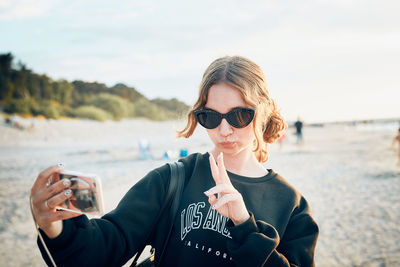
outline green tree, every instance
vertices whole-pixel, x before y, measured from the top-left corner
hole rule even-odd
[[[52,84],[54,95],[54,99],[60,103],[62,105],[64,105],[69,106],[72,102],[72,93],[74,89],[73,85],[67,81],[65,80],[60,80],[58,81],[54,81]]]
[[[106,85],[102,83],[92,82],[92,83],[81,81],[75,81],[71,84],[73,84],[75,88],[80,94],[84,94],[93,95],[101,93],[105,93],[109,90],[108,89]]]
[[[158,98],[150,101],[155,104],[159,107],[168,111],[169,114],[174,118],[180,118],[186,114],[189,110],[189,106],[175,98],[168,100]]]
[[[38,104],[38,110],[36,110],[36,113],[39,114],[43,115],[47,118],[57,119],[60,115],[60,110],[61,110],[59,105],[58,102],[49,100],[44,100]]]
[[[133,87],[129,87],[121,83],[118,83],[109,89],[109,92],[113,94],[117,95],[125,99],[134,103],[135,102],[140,99],[144,98],[145,97],[134,88]]]
[[[135,116],[137,117],[141,117],[148,118],[152,120],[160,120],[162,119],[164,114],[163,114],[162,110],[157,107],[157,106],[146,99],[142,98],[143,99],[140,99],[134,103],[134,108]]]
[[[11,80],[12,70],[12,65],[13,57],[11,53],[6,53],[8,54],[0,54],[0,100],[6,100],[11,99],[13,94],[14,86]]]
[[[129,102],[116,95],[101,93],[101,94],[94,96],[90,104],[97,107],[102,109],[108,112],[112,115],[115,120],[119,120],[123,118],[123,117],[127,117],[129,113]]]
[[[49,100],[53,99],[53,89],[51,85],[51,81],[50,78],[45,75],[40,75],[38,76],[39,80],[39,84],[41,93],[41,98],[44,100]]]
[[[8,100],[4,107],[4,111],[8,113],[18,113],[27,114],[31,113],[31,104],[29,100],[25,99],[11,99],[9,102]]]
[[[79,107],[74,110],[74,115],[77,117],[81,118],[85,118],[99,121],[103,121],[112,119],[113,115],[104,110],[100,108],[93,106],[89,106],[85,105]]]
[[[29,92],[27,86],[27,78],[29,74],[29,71],[23,63],[19,62],[18,65],[19,69],[15,70],[12,70],[11,78],[13,82],[14,85],[13,98],[19,99],[20,98],[28,98],[29,96]]]
[[[42,95],[41,91],[39,75],[36,74],[29,71],[27,75],[27,83],[29,94],[29,95],[37,101],[41,101],[42,99]]]

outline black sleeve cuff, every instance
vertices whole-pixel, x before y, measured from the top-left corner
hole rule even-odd
[[[50,239],[40,228],[39,230],[46,244],[49,248],[49,249],[53,251],[59,249],[57,248],[61,248],[65,247],[64,245],[68,243],[72,235],[76,228],[75,222],[73,221],[77,218],[72,218],[74,219],[64,220],[63,223],[63,227],[62,231],[60,235],[53,239]],[[80,215],[78,218],[81,217]]]
[[[250,218],[246,221],[241,224],[235,226],[231,220],[229,220],[227,225],[232,237],[234,241],[239,243],[243,243],[249,234],[255,232],[259,232],[259,229],[256,223],[254,216],[251,212],[249,212]]]

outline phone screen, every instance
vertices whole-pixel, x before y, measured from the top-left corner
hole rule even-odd
[[[66,171],[60,174],[60,179],[69,179],[71,183],[72,196],[67,200],[66,200],[64,204],[57,208],[74,212],[91,214],[94,215],[101,215],[104,213],[103,208],[103,204],[101,182],[97,176],[93,175],[87,175],[75,172],[70,171]]]

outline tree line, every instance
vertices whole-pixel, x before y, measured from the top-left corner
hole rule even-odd
[[[29,69],[21,62],[15,63],[14,56],[10,53],[0,54],[0,106],[4,112],[12,114],[15,113],[29,115],[42,115],[48,118],[56,119],[62,116],[68,117],[87,118],[101,121],[110,120],[118,120],[128,117],[142,117],[154,120],[180,119],[190,108],[184,103],[174,98],[169,100],[162,99],[161,98],[150,100],[133,88],[120,83],[108,88],[104,83],[78,81],[54,80],[44,74],[38,74]]]

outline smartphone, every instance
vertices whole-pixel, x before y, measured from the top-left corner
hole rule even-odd
[[[66,200],[62,205],[57,207],[57,208],[61,210],[65,210],[78,213],[96,215],[100,216],[104,214],[104,206],[103,201],[101,180],[97,175],[93,174],[84,174],[79,172],[71,171],[64,171],[58,175],[60,179],[68,179],[72,182],[70,188],[72,191],[72,197]]]

